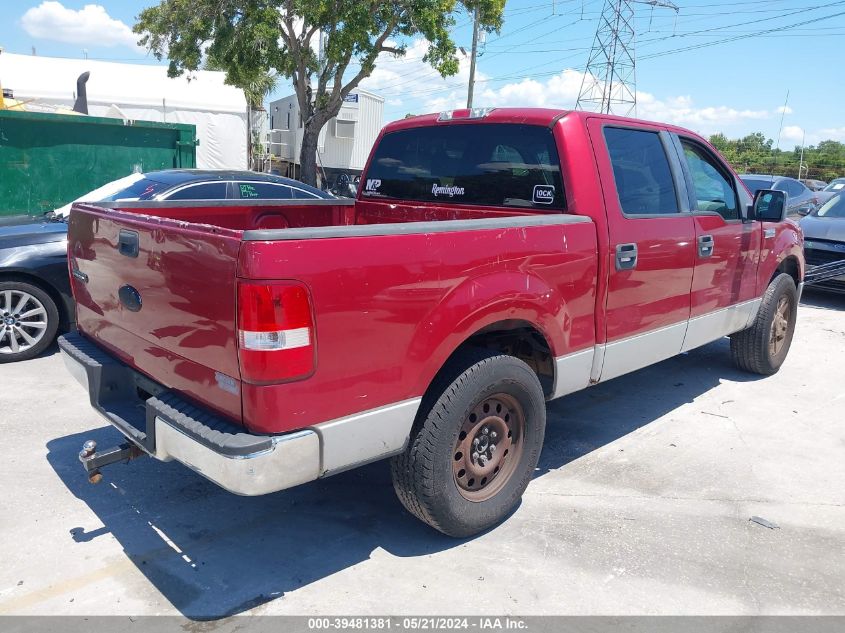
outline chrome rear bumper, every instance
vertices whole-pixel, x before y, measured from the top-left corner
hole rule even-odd
[[[232,493],[252,496],[275,492],[317,479],[321,474],[321,457],[320,436],[312,429],[273,436],[249,434],[242,429],[187,402],[110,356],[79,334],[73,333],[60,337],[59,344],[63,359],[69,371],[89,393],[92,406],[128,439],[149,455],[163,461],[177,460]],[[151,395],[143,400],[139,391]]]

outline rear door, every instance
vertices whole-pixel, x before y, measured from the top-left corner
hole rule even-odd
[[[681,351],[690,311],[690,291],[695,260],[693,218],[689,211],[685,184],[670,135],[656,126],[622,126],[597,117],[587,121],[595,152],[607,211],[609,232],[609,272],[606,314],[606,343],[600,378],[606,380],[672,356]]]
[[[738,185],[731,171],[711,149],[694,138],[678,136],[676,145],[681,155],[695,228],[696,260],[692,284],[690,322],[684,344],[684,350],[692,349],[743,328],[756,308],[756,276],[761,237],[761,223],[743,221],[743,206],[751,202],[744,189]]]

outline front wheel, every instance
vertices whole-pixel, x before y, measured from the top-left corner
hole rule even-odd
[[[454,537],[466,537],[480,532],[504,519],[518,503],[531,478],[539,458],[545,430],[545,399],[539,380],[529,366],[517,358],[480,350],[459,357],[446,368],[426,396],[406,450],[392,460],[391,468],[395,490],[401,502],[412,514],[441,532]]]
[[[780,274],[771,281],[766,291],[754,322],[749,328],[731,335],[731,351],[734,362],[741,369],[757,374],[770,375],[777,372],[785,360],[793,338],[797,315],[798,293],[793,279],[788,274]]]

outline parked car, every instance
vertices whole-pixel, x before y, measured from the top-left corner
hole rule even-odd
[[[74,202],[133,200],[190,200],[259,199],[324,199],[334,197],[327,193],[298,181],[288,178],[260,172],[229,170],[172,169],[131,175],[86,195]],[[59,211],[69,211],[70,205]]]
[[[390,456],[395,491],[407,510],[443,533],[459,537],[477,534],[511,513],[535,472],[544,437],[546,402],[730,335],[733,360],[745,371],[771,375],[783,364],[791,343],[804,268],[800,229],[785,217],[786,193],[760,190],[755,201],[717,152],[702,137],[677,127],[581,112],[505,108],[466,110],[409,118],[386,125],[376,141],[355,200],[182,203],[163,201],[75,205],[68,225],[78,332],[60,338],[60,349],[96,409],[127,438],[127,444],[104,452],[87,442],[80,457],[92,481],[98,481],[104,465],[142,455],[181,462],[235,494],[267,494]],[[285,229],[262,229],[260,220],[274,215]]]
[[[837,193],[841,191],[845,191],[845,178],[839,178],[832,180],[822,191],[815,193],[819,201],[819,206],[823,204]]]
[[[788,177],[754,174],[744,174],[739,176],[753,194],[762,189],[774,189],[783,191],[788,194],[788,206],[787,215],[792,217],[806,215],[816,208],[818,201],[818,196],[798,180]]]
[[[38,355],[54,341],[57,331],[71,328],[75,317],[67,266],[67,227],[62,219],[35,219],[31,217],[21,216],[16,218],[7,218],[0,222],[0,363],[29,359]]]
[[[805,235],[804,250],[807,266],[816,266],[838,261],[845,261],[845,190],[836,193],[818,209],[800,220],[800,225]],[[841,293],[845,292],[845,275],[822,281],[812,286],[819,289]]]
[[[68,276],[66,252],[66,225],[64,218],[71,205],[57,210],[50,218],[36,219],[24,216],[0,221],[0,318],[0,363],[24,360],[37,356],[53,342],[57,332],[73,328],[74,310]],[[331,195],[297,181],[277,176],[247,171],[169,170],[131,175],[108,184],[81,197],[79,201],[229,199],[300,199],[304,200],[331,199]],[[265,228],[279,228],[269,225]]]
[[[800,182],[804,184],[807,188],[814,192],[817,192],[822,190],[826,187],[828,183],[823,181],[811,179],[801,179]]]

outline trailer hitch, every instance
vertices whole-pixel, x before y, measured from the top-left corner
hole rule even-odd
[[[79,459],[87,473],[89,483],[96,484],[102,480],[102,474],[99,468],[116,463],[126,463],[131,460],[147,454],[135,444],[127,442],[96,453],[97,443],[93,440],[89,440],[84,443],[79,455]]]

